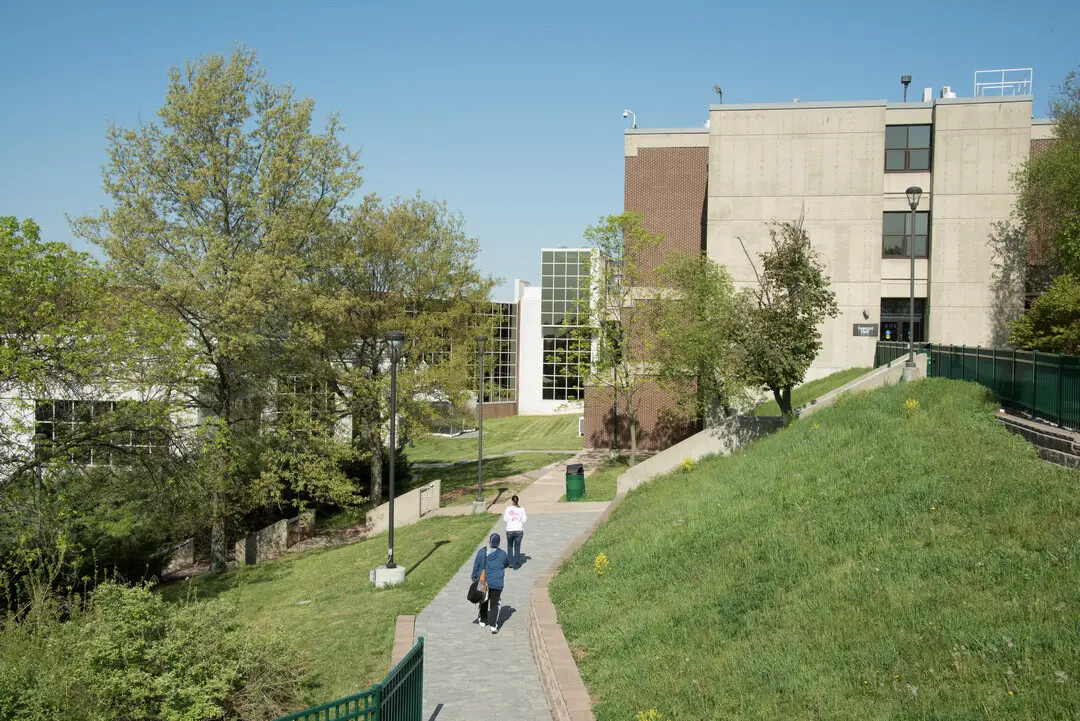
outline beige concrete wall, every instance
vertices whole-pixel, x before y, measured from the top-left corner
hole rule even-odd
[[[740,287],[757,283],[747,253],[755,259],[769,247],[768,222],[795,218],[805,211],[805,225],[831,279],[841,314],[822,325],[822,350],[806,379],[871,362],[876,339],[852,336],[854,323],[880,323],[880,298],[905,297],[909,294],[910,262],[881,257],[882,212],[910,210],[904,191],[913,184],[924,189],[918,210],[931,212],[931,258],[915,261],[916,297],[928,298],[930,341],[985,345],[996,341],[991,290],[993,259],[988,237],[994,222],[1008,219],[1015,201],[1010,174],[1029,156],[1031,138],[1045,133],[1046,125],[1032,124],[1030,98],[939,100],[932,104],[912,103],[888,107],[881,102],[755,106],[712,106],[710,119],[707,243],[709,257],[727,266]],[[884,138],[887,124],[933,123],[933,172],[884,173]]]
[[[699,129],[676,129],[668,131],[658,131],[652,130],[644,131],[627,130],[624,136],[624,157],[637,157],[639,148],[675,148],[708,147],[709,141],[709,133],[706,128]]]
[[[757,280],[738,240],[740,236],[754,260],[769,247],[768,221],[795,219],[805,209],[805,228],[825,261],[841,314],[823,325],[823,349],[809,378],[871,361],[876,338],[859,338],[852,335],[853,323],[879,323],[882,272],[881,241],[883,201],[885,102],[851,104],[761,107],[713,106],[710,121],[710,138],[707,240],[709,257],[729,268],[738,286],[752,286]]]
[[[934,114],[932,191],[933,195],[928,338],[932,342],[974,345],[991,345],[1004,339],[995,335],[994,312],[991,288],[993,265],[992,249],[988,242],[993,223],[1010,219],[1016,197],[1010,175],[1029,157],[1031,134],[1031,102],[1029,98],[990,103],[944,102],[936,104]]]
[[[415,524],[426,513],[439,507],[441,492],[441,480],[436,480],[431,483],[398,496],[395,499],[394,528]],[[389,527],[389,501],[366,513],[366,520],[369,536],[387,531]]]

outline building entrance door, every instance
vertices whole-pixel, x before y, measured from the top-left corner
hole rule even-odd
[[[911,340],[911,326],[908,308],[908,299],[882,298],[881,303],[881,322],[879,339],[883,341],[904,342]],[[925,299],[915,298],[914,343],[925,342]]]

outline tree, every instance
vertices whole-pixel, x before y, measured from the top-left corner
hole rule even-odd
[[[619,215],[602,217],[597,224],[587,228],[584,235],[594,248],[593,259],[589,267],[590,287],[580,294],[564,322],[571,342],[566,352],[568,367],[576,369],[584,385],[610,389],[627,425],[630,443],[630,466],[637,464],[637,423],[641,391],[651,380],[645,361],[650,343],[647,305],[652,292],[646,284],[647,276],[640,263],[644,254],[662,241],[662,237],[645,230],[641,214],[629,211]],[[615,453],[617,434],[613,428],[612,448]]]
[[[387,331],[400,330],[406,334],[406,345],[398,375],[399,441],[430,422],[437,401],[459,406],[474,386],[470,379],[477,331],[490,333],[490,327],[481,327],[478,312],[487,302],[494,281],[476,269],[477,241],[465,235],[462,217],[449,212],[444,204],[416,198],[396,199],[388,204],[371,195],[340,224],[326,245],[316,281],[324,300],[325,350],[334,389],[351,421],[353,447],[370,454],[372,502],[381,502],[383,469],[386,462],[384,436],[389,418],[389,355],[385,338]]]
[[[744,399],[750,383],[742,341],[743,324],[751,309],[746,295],[737,292],[727,269],[703,255],[676,254],[662,268],[662,279],[671,292],[654,297],[648,305],[651,336],[652,366],[658,380],[669,387],[684,415],[705,419],[718,408],[730,408]],[[685,392],[690,385],[696,389],[695,393]]]
[[[1010,342],[1019,347],[1054,353],[1080,355],[1080,279],[1070,274],[1063,274],[1055,278],[1049,290],[1033,302],[1029,311],[1014,322],[1011,329]]]
[[[762,270],[758,277],[758,287],[750,290],[754,306],[744,325],[743,343],[752,378],[771,390],[785,418],[789,421],[793,416],[791,389],[803,381],[806,372],[822,347],[819,325],[828,317],[835,317],[838,313],[835,297],[818,256],[800,218],[794,221],[774,223],[769,231],[772,249],[760,255]]]
[[[0,567],[17,577],[43,556],[64,546],[61,584],[71,584],[95,561],[98,569],[137,570],[150,557],[137,551],[150,547],[151,555],[167,540],[170,525],[157,512],[160,486],[130,481],[137,476],[142,481],[158,469],[172,432],[172,399],[160,381],[165,358],[173,369],[184,357],[176,324],[132,300],[92,258],[61,243],[43,242],[34,221],[5,217],[0,219],[0,389],[4,401],[0,406]],[[104,401],[111,393],[123,388],[123,400]]]
[[[332,234],[334,224],[348,198],[362,184],[356,155],[340,140],[340,124],[332,115],[321,132],[312,131],[313,102],[295,98],[291,88],[270,86],[253,53],[240,46],[227,58],[214,54],[169,72],[168,92],[159,119],[132,130],[111,126],[108,133],[108,163],[104,170],[104,186],[114,207],[74,223],[78,234],[99,244],[109,255],[109,266],[134,300],[184,323],[187,344],[196,355],[196,372],[174,379],[172,386],[185,395],[191,413],[220,421],[204,427],[216,435],[213,468],[202,491],[212,530],[211,565],[216,572],[225,568],[227,521],[267,493],[252,494],[262,410],[283,373],[311,371],[313,351],[321,345],[321,328],[313,321],[312,294],[305,285],[314,249]],[[339,486],[313,490],[318,494]]]
[[[1080,173],[1076,172],[1080,164],[1080,74],[1073,72],[1068,74],[1050,103],[1050,114],[1054,121],[1054,142],[1046,149],[1030,158],[1013,178],[1018,191],[1017,214],[1031,244],[1035,258],[1054,267],[1058,271],[1080,275]]]
[[[1073,71],[1068,75],[1051,102],[1051,115],[1054,120],[1054,140],[1048,147],[1029,159],[1014,178],[1018,194],[1016,210],[1019,238],[1027,242],[1021,246],[1024,260],[1035,265],[1025,265],[1025,280],[1038,291],[1049,286],[1048,291],[1033,302],[1027,314],[1010,323],[1009,344],[1050,352],[1077,353],[1080,349],[1076,340],[1080,332],[1080,296],[1076,279],[1080,277],[1080,174],[1077,170],[1080,166],[1080,75]],[[1055,275],[1051,283],[1034,283],[1040,270],[1043,276]]]

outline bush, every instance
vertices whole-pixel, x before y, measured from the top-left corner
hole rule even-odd
[[[250,636],[235,620],[236,612],[226,601],[167,604],[146,585],[131,587],[107,582],[96,587],[92,599],[63,621],[53,609],[39,608],[7,624],[0,635],[0,718],[41,721],[63,718],[72,721],[102,721],[120,718],[143,721],[208,721],[212,719],[271,719],[301,706],[304,669],[289,646],[277,635]]]

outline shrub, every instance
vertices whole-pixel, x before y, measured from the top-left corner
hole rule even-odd
[[[30,721],[63,718],[73,721],[101,721],[120,718],[143,721],[201,721],[213,719],[270,719],[300,707],[304,668],[280,636],[251,636],[234,620],[235,610],[225,601],[167,604],[147,586],[98,585],[92,599],[65,621],[55,613],[37,613],[6,624],[0,639],[0,717]]]

